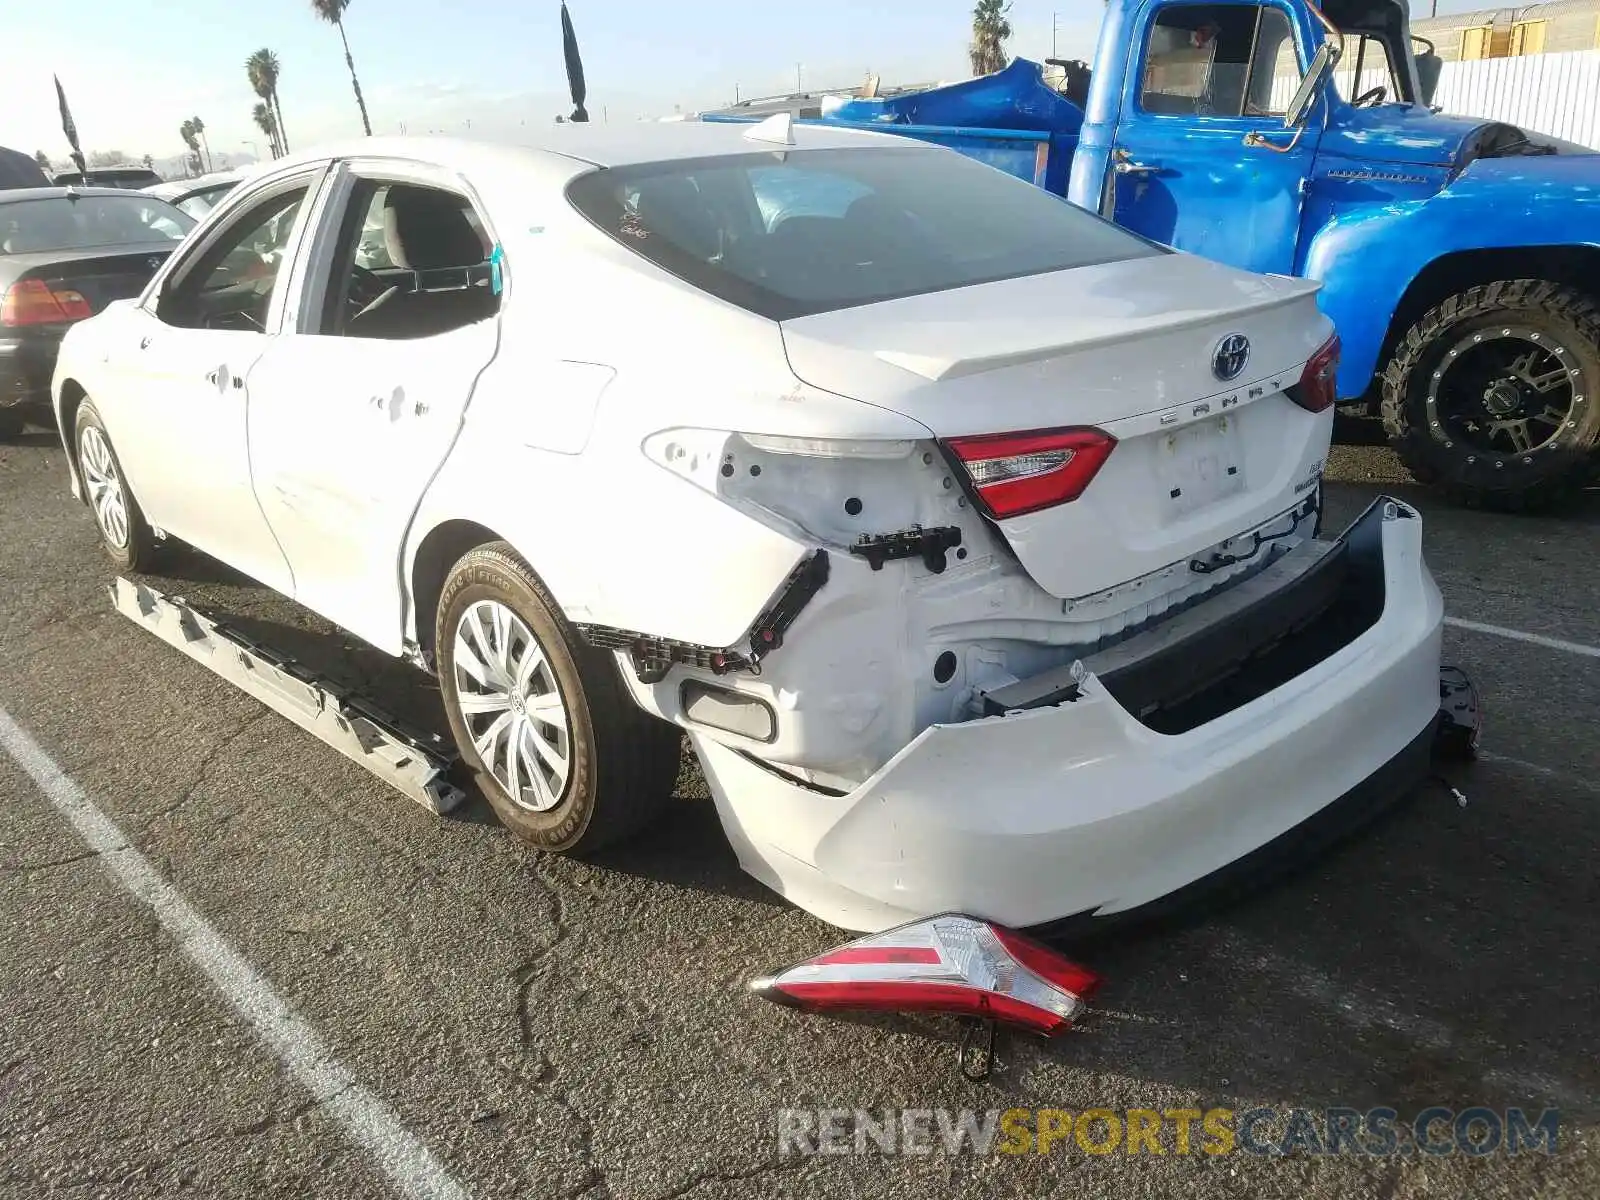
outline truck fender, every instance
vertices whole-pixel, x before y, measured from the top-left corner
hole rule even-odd
[[[1324,282],[1320,305],[1340,331],[1344,349],[1337,387],[1341,400],[1364,396],[1382,365],[1380,359],[1390,338],[1449,293],[1499,278],[1565,278],[1591,254],[1600,260],[1600,162],[1600,156],[1480,159],[1435,196],[1338,214],[1308,241],[1303,274]],[[1414,288],[1428,280],[1444,287],[1426,286],[1427,296]]]

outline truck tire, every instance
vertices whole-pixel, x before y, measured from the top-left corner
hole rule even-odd
[[[128,484],[107,432],[93,404],[85,398],[78,409],[74,433],[78,465],[85,498],[93,514],[107,553],[120,568],[135,572],[148,570],[153,564],[157,549],[155,536]]]
[[[1475,287],[1442,301],[1406,332],[1384,372],[1382,411],[1385,429],[1403,464],[1420,483],[1434,485],[1462,504],[1505,511],[1535,511],[1556,505],[1582,488],[1594,474],[1600,431],[1600,305],[1577,290],[1543,280],[1508,280]]]
[[[464,554],[447,576],[437,607],[435,641],[438,675],[452,735],[500,821],[518,838],[541,849],[581,857],[638,833],[657,817],[673,792],[682,741],[680,729],[642,711],[627,693],[612,656],[582,644],[539,579],[507,543],[497,541]]]

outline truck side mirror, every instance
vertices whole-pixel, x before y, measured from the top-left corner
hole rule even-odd
[[[1303,125],[1324,83],[1338,60],[1340,50],[1330,42],[1324,42],[1315,55],[1305,76],[1286,109],[1284,120],[1284,129],[1294,129]]]
[[[1431,105],[1441,78],[1443,63],[1437,54],[1430,50],[1416,57],[1416,65],[1420,91],[1420,103],[1426,107]]]

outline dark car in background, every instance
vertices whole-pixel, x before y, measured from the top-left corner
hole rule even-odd
[[[34,157],[4,146],[0,146],[0,190],[22,187],[48,186],[51,181]]]
[[[117,300],[138,295],[163,261],[197,223],[191,217],[156,196],[118,189],[49,187],[0,190],[0,436],[16,435],[30,415],[41,421],[50,421],[49,391],[60,341],[66,329]]]
[[[152,169],[139,166],[117,166],[119,167],[89,168],[86,179],[84,173],[73,171],[65,172],[55,175],[53,181],[56,186],[87,186],[134,190],[142,189],[163,182],[162,177]]]

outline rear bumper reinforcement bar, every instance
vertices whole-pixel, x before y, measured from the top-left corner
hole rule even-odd
[[[169,596],[120,576],[107,588],[114,607],[141,627],[181,651],[436,814],[448,812],[461,802],[465,795],[445,777],[456,759],[452,747],[437,736],[408,730],[401,721],[358,696],[320,681],[302,665],[201,614],[180,598]]]

